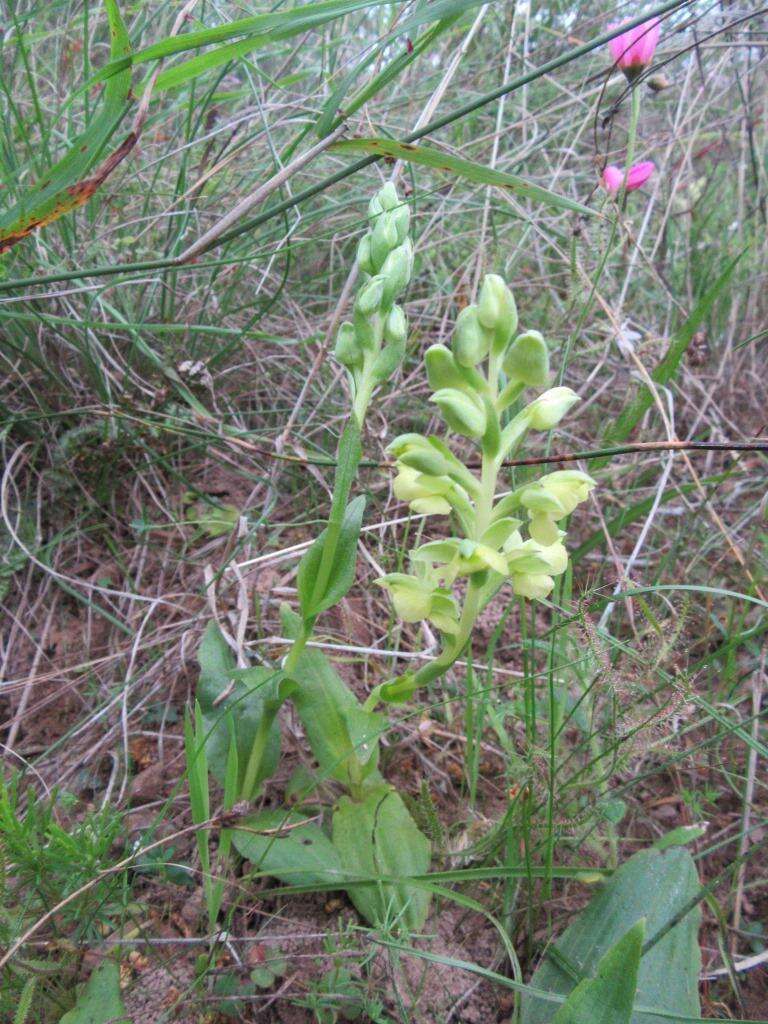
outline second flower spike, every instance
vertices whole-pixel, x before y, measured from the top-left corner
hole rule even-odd
[[[357,260],[362,279],[353,308],[353,321],[341,324],[334,349],[335,358],[347,369],[354,396],[354,415],[361,424],[374,388],[393,375],[404,358],[408,329],[407,320],[403,310],[395,301],[404,291],[411,277],[413,261],[413,247],[408,235],[410,216],[409,207],[400,200],[393,184],[389,182],[373,196],[368,208],[369,228],[358,245]]]

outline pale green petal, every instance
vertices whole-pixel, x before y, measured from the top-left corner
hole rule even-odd
[[[566,571],[568,563],[568,554],[564,545],[559,540],[546,547],[542,550],[542,555],[548,560],[550,567],[549,572],[553,575],[560,575]]]
[[[495,549],[501,548],[518,529],[521,524],[521,520],[506,517],[495,520],[492,524],[482,535],[481,542]]]
[[[504,555],[485,544],[479,544],[476,549],[475,557],[481,561],[485,566],[503,575],[507,574],[507,560]]]
[[[566,511],[556,495],[552,493],[539,482],[524,489],[520,495],[520,502],[522,506],[533,512],[547,513],[553,518],[559,518],[565,515]]]
[[[430,584],[413,576],[399,574],[388,574],[375,582],[384,587],[389,591],[396,613],[403,621],[412,622],[423,620],[428,616],[432,601],[432,588]]]
[[[511,577],[511,582],[515,593],[520,596],[532,599],[542,599],[548,596],[554,586],[554,581],[550,576],[541,574],[516,574]]]
[[[451,511],[451,506],[444,498],[437,496],[414,499],[410,503],[411,509],[418,514],[435,515],[448,515]]]
[[[550,572],[550,563],[545,554],[546,548],[541,545],[534,540],[528,540],[508,555],[508,569],[510,573],[538,574]]]
[[[531,515],[529,530],[532,538],[538,543],[546,546],[553,544],[559,539],[560,531],[556,524],[555,520],[545,513],[540,513],[536,512]]]
[[[412,551],[410,556],[413,561],[420,561],[433,562],[442,564],[450,562],[457,557],[459,548],[459,539],[450,539],[443,541],[435,541],[427,543]]]

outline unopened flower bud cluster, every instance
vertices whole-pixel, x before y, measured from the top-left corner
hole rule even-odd
[[[408,330],[406,314],[396,301],[404,291],[411,277],[413,262],[413,247],[409,235],[410,209],[399,198],[394,185],[388,182],[373,196],[368,209],[369,229],[358,244],[357,263],[363,279],[354,304],[352,321],[343,322],[339,330],[334,351],[335,358],[349,370],[357,405],[366,403],[373,388],[390,377],[403,360]]]

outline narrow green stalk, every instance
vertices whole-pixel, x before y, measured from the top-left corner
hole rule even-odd
[[[272,722],[265,716],[259,724],[250,752],[242,787],[241,794],[242,799],[254,799],[256,795],[256,780],[268,744]],[[295,639],[285,659],[282,672],[289,678],[294,671],[301,655],[312,635],[312,626],[304,629]]]
[[[628,130],[625,173],[618,199],[618,205],[622,212],[626,209],[627,197],[627,188],[629,173],[634,161],[641,102],[641,93],[636,84],[632,89],[631,96],[631,109]]]
[[[271,721],[267,720],[265,715],[260,722],[251,748],[241,791],[241,799],[255,799],[256,793],[256,780],[268,742],[271,725]]]

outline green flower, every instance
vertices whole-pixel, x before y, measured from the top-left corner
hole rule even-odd
[[[452,584],[458,576],[467,576],[490,569],[504,576],[507,574],[507,564],[504,555],[489,545],[468,539],[450,538],[443,541],[430,542],[411,552],[411,561],[430,565],[435,575],[444,580],[448,584]]]
[[[406,501],[414,512],[429,515],[433,514],[448,515],[453,507],[464,512],[471,511],[467,493],[463,488],[448,476],[427,474],[402,463],[398,463],[399,471],[393,483],[394,493],[399,500]]]
[[[454,635],[458,629],[459,612],[455,600],[449,592],[438,586],[427,576],[419,576],[393,572],[375,581],[379,585],[388,590],[396,613],[404,622],[415,622],[427,619],[443,632]]]
[[[554,581],[551,576],[543,574],[513,574],[510,581],[516,595],[535,600],[540,600],[548,596],[554,586]]]
[[[545,392],[527,407],[527,411],[531,428],[539,430],[548,430],[556,425],[575,402],[580,400],[578,395],[571,389],[567,387],[555,387]]]
[[[572,513],[578,504],[586,500],[596,482],[588,475],[579,470],[554,472],[543,477],[538,481],[522,488],[519,494],[519,503],[528,510],[531,537],[543,545],[552,544],[559,539],[561,532],[557,526],[557,522]]]

